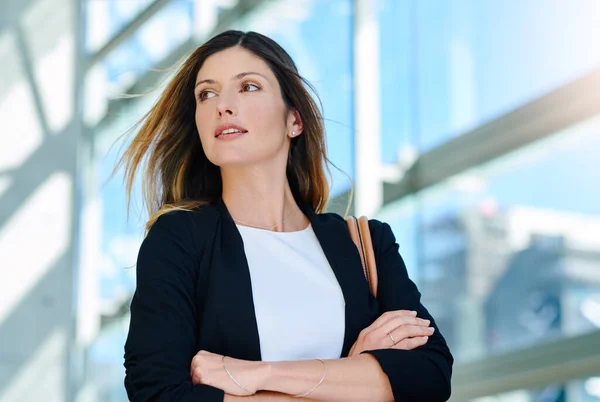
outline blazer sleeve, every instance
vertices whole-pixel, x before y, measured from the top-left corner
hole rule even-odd
[[[377,360],[390,382],[395,401],[445,401],[450,399],[453,358],[447,345],[434,320],[420,301],[421,295],[413,281],[409,278],[405,264],[399,253],[399,248],[394,235],[389,225],[372,219],[370,227],[376,258],[378,273],[378,299],[381,313],[394,310],[412,310],[417,311],[417,316],[431,321],[431,326],[435,327],[435,331],[426,344],[413,350],[382,349],[362,352],[370,354]]]
[[[195,291],[199,259],[197,247],[191,227],[191,213],[186,211],[174,211],[161,216],[150,229],[139,250],[136,271],[136,288],[131,304],[131,317],[124,355],[125,377],[124,383],[129,399],[134,402],[161,402],[165,401],[198,402],[223,402],[224,391],[210,386],[193,384],[190,375],[191,361],[196,352],[196,322],[198,315]]]

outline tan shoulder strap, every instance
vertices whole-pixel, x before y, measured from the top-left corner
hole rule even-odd
[[[363,216],[358,219],[350,215],[346,220],[351,237],[357,248],[360,256],[364,274],[369,286],[371,292],[376,298],[377,294],[378,278],[377,274],[376,263],[367,217]]]

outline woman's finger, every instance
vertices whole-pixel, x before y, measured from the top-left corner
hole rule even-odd
[[[411,311],[405,310],[399,310],[397,311],[392,311],[384,313],[379,317],[370,325],[362,330],[360,336],[364,337],[365,336],[380,328],[384,325],[391,320],[400,320],[398,325],[402,325],[402,322],[410,323],[414,323],[416,321],[410,321],[410,319],[414,319],[415,315]],[[405,319],[409,319],[409,321],[404,321]]]
[[[404,316],[409,317],[416,317],[416,311],[406,310],[395,310],[393,311],[389,311],[385,312],[378,317],[371,325],[376,328],[379,327],[392,318]]]
[[[404,339],[423,336],[430,336],[434,333],[435,329],[432,327],[425,327],[417,325],[404,325],[389,331],[397,343]]]
[[[372,324],[373,329],[375,329],[392,326],[398,326],[407,324],[414,325],[422,325],[429,326],[430,321],[411,315],[399,314],[397,315],[391,315],[384,319],[376,323]],[[388,328],[388,333],[390,330]]]
[[[419,325],[403,325],[401,326],[391,326],[387,328],[383,327],[379,329],[372,331],[364,336],[364,342],[367,347],[382,348],[389,348],[403,340],[408,338],[424,336],[429,336],[434,332],[432,327],[426,327]]]
[[[430,322],[429,320],[424,320],[417,317],[398,316],[390,319],[378,328],[374,329],[384,334],[394,331],[398,328],[404,326],[420,326],[426,328],[429,326]]]
[[[429,336],[421,336],[417,337],[405,339],[399,342],[395,345],[391,347],[392,349],[407,350],[413,350],[427,343]]]

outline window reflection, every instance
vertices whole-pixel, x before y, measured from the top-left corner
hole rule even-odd
[[[598,330],[600,310],[600,192],[592,184],[600,178],[597,170],[582,168],[594,165],[600,150],[600,119],[593,119],[575,128],[566,130],[547,142],[539,143],[508,157],[501,163],[473,169],[417,196],[420,201],[404,211],[411,211],[394,226],[403,254],[415,256],[416,273],[425,304],[431,311],[450,344],[458,362],[467,361],[561,338]],[[572,177],[576,184],[559,179]],[[384,217],[395,216],[384,208]],[[390,206],[390,210],[403,208]],[[542,179],[549,174],[550,180]]]

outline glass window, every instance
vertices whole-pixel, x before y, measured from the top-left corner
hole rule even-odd
[[[94,252],[96,258],[88,262],[95,276],[94,281],[97,288],[93,290],[98,307],[96,312],[98,324],[97,332],[86,351],[86,371],[84,388],[93,390],[93,400],[114,402],[127,400],[123,383],[123,347],[129,324],[129,306],[131,297],[135,288],[135,266],[140,245],[143,238],[146,213],[140,202],[141,189],[138,181],[135,185],[130,214],[126,208],[126,198],[121,170],[112,180],[108,180],[118,159],[122,154],[124,142],[117,139],[140,117],[148,110],[155,99],[151,96],[146,96],[121,105],[118,116],[95,133],[95,142],[90,181],[98,185],[89,196],[90,202],[94,204],[99,223]]]
[[[594,0],[571,2],[556,0],[534,0],[523,2],[456,0],[425,2],[401,0],[381,0],[380,6],[382,126],[382,147],[383,161],[395,162],[400,148],[413,147],[424,151],[532,100],[600,66],[600,52],[590,51],[594,46],[593,41],[600,33],[600,3]]]
[[[87,0],[85,4],[86,20],[86,47],[89,52],[93,52],[98,50],[103,46],[129,23],[149,6],[155,0],[106,0],[102,1],[94,0]]]
[[[155,69],[162,69],[172,67],[164,64],[165,59],[179,46],[191,37],[193,32],[194,4],[188,0],[173,0],[159,10],[140,27],[136,32],[121,43],[102,60],[90,68],[85,77],[85,105],[84,118],[86,123],[91,126],[95,126],[106,116],[109,106],[109,101],[115,98],[119,98],[130,91],[132,86],[142,77],[146,74],[161,74]],[[137,90],[136,94],[154,89],[145,87]],[[87,17],[95,21],[97,15],[91,14]],[[97,7],[107,8],[112,2]],[[98,1],[90,1],[90,5],[98,3],[106,3]],[[129,0],[122,0],[113,3],[124,3]]]
[[[474,399],[470,402],[596,402],[600,401],[600,377],[591,377],[584,379],[579,379],[567,382],[566,384],[558,384],[527,390],[517,390],[497,395]]]
[[[600,192],[594,183],[600,182],[597,157],[600,153],[600,117],[579,124],[500,160],[472,169],[414,197],[419,201],[404,200],[384,208],[383,216],[412,216],[417,223],[416,240],[405,240],[398,231],[400,242],[417,243],[416,255],[418,276],[424,304],[431,309],[459,362],[600,329],[600,201]]]
[[[123,363],[121,359],[115,359],[115,356],[122,356],[129,324],[129,316],[112,322],[105,323],[102,330],[94,340],[87,350],[86,367],[86,378],[82,388],[91,390],[87,400],[107,402],[123,402],[128,401],[127,395],[123,383]]]
[[[123,91],[134,83],[136,79],[163,60],[172,50],[189,38],[192,32],[192,25],[193,7],[189,1],[179,0],[170,3],[158,12],[143,25],[134,35],[111,52],[102,63],[107,72],[108,85],[116,91]]]

